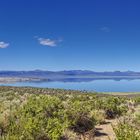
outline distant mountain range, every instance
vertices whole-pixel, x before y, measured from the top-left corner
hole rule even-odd
[[[0,71],[0,77],[4,78],[5,77],[10,77],[27,78],[32,78],[49,79],[58,79],[75,78],[104,78],[102,79],[107,78],[140,78],[140,72],[128,71],[120,72],[122,71],[104,72],[98,72],[86,70],[75,70],[59,71],[48,71],[38,70],[35,70],[31,71]]]

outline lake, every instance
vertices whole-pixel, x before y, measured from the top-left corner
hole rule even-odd
[[[44,82],[22,82],[12,83],[4,84],[0,84],[2,87],[2,85],[7,86],[28,86],[35,87],[52,88],[61,88],[65,89],[82,90],[92,91],[103,92],[140,92],[140,79],[130,79],[132,80],[124,79],[120,80],[110,79],[104,80],[106,79],[95,80],[95,79],[93,80],[81,80],[83,81],[75,80],[67,80]]]

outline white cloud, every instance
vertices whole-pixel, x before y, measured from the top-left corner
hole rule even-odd
[[[104,32],[110,32],[110,28],[108,27],[104,27],[106,26],[100,28],[100,30]]]
[[[44,46],[53,47],[57,46],[59,42],[63,41],[61,40],[54,40],[47,38],[38,38],[39,43]]]
[[[9,45],[9,43],[6,43],[2,41],[0,43],[0,48],[7,48]]]

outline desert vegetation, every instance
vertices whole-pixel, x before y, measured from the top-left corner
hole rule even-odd
[[[140,97],[115,96],[93,93],[79,91],[56,89],[28,88],[24,87],[20,88],[16,87],[0,87],[0,139],[3,140],[82,140],[86,139],[91,140],[95,138],[97,131],[96,126],[106,123],[106,120],[115,120],[115,122],[112,126],[116,136],[116,140],[140,140],[140,133],[139,129],[140,123],[140,114],[139,109],[140,101]]]

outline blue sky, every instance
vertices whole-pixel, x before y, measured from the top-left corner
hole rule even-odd
[[[0,0],[0,70],[31,70],[35,69],[52,70],[65,70],[78,69],[100,71],[108,71],[119,70],[123,71],[128,70],[140,71],[140,1],[138,0],[88,0]]]

